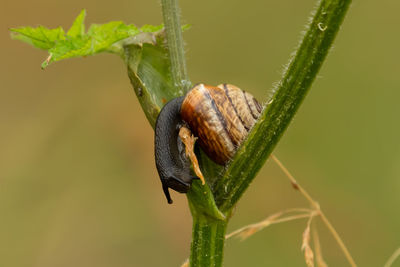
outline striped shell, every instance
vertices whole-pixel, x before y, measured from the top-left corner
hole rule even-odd
[[[198,137],[200,146],[210,158],[218,164],[223,165],[234,156],[237,148],[246,137],[248,133],[260,115],[262,107],[256,99],[250,94],[233,85],[227,84],[221,84],[216,87],[202,84],[197,84],[186,96],[181,107],[181,117],[189,126],[194,135]]]

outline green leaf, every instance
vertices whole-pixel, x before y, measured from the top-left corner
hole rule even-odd
[[[82,57],[102,52],[109,52],[118,54],[124,58],[123,42],[126,41],[141,45],[145,43],[155,44],[155,40],[162,34],[163,25],[145,25],[139,29],[134,25],[129,25],[125,24],[121,21],[114,21],[103,24],[92,24],[86,34],[84,22],[86,15],[86,11],[82,10],[73,23],[67,33],[64,32],[63,28],[59,27],[55,29],[50,29],[40,26],[35,28],[31,27],[25,27],[9,29],[13,32],[11,38],[23,41],[41,49],[48,50],[49,56],[42,64],[42,68],[47,67],[50,63],[69,58],[76,57]],[[134,40],[128,39],[134,36]]]
[[[35,28],[29,27],[13,28],[9,30],[13,32],[11,36],[14,39],[22,41],[32,45],[37,48],[47,50],[55,46],[56,42],[61,40],[65,40],[65,35],[64,30],[60,27],[53,29],[48,29],[42,26],[39,26]]]
[[[67,35],[71,37],[75,37],[84,35],[85,31],[85,27],[84,22],[86,15],[86,11],[84,8],[79,15],[77,17],[70,28],[67,33]]]
[[[106,50],[109,47],[114,43],[123,39],[136,35],[141,32],[133,25],[126,25],[121,21],[114,21],[104,24],[93,24],[89,29],[87,34],[91,39],[92,50],[93,49],[92,53],[94,53]]]
[[[91,39],[86,36],[82,37],[70,38],[66,40],[60,40],[53,48],[49,49],[50,59],[42,63],[47,65],[42,65],[42,67],[45,67],[50,63],[55,61],[59,61],[59,60],[73,57],[84,56],[88,55],[93,54],[93,49],[91,46]]]
[[[178,91],[175,90],[169,73],[170,65],[167,56],[167,51],[165,47],[161,46],[154,46],[146,43],[142,45],[134,43],[123,46],[127,55],[125,59],[128,67],[128,75],[144,112],[151,125],[154,127],[156,119],[161,108],[166,102],[180,95]]]
[[[143,25],[140,29],[141,32],[154,32],[152,33],[162,30],[164,28],[164,24],[158,25],[157,26],[146,24],[147,25]]]
[[[188,30],[193,26],[190,24],[186,24],[181,27],[183,32]]]

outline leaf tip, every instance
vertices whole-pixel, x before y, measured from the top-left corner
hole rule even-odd
[[[182,26],[182,31],[184,31],[188,30],[193,26],[190,24],[186,24]]]
[[[51,53],[41,65],[41,69],[44,70],[50,63],[52,59],[52,55]]]
[[[84,35],[85,31],[85,27],[84,23],[86,15],[86,9],[82,9],[78,16],[77,16],[73,22],[72,26],[69,29],[67,33],[68,36],[75,37]]]

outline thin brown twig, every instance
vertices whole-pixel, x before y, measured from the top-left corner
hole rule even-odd
[[[305,208],[291,208],[286,210],[275,213],[269,216],[261,222],[245,226],[230,233],[225,236],[226,239],[230,238],[234,236],[239,235],[247,231],[251,234],[244,236],[242,236],[242,239],[245,239],[251,235],[269,226],[269,225],[276,224],[284,222],[296,220],[296,219],[309,218],[317,215],[314,210],[309,209]],[[189,259],[186,259],[180,267],[189,267]],[[281,216],[285,214],[296,213],[296,212],[300,214],[286,216],[285,218]]]
[[[303,233],[303,236],[301,250],[303,250],[306,263],[308,267],[314,267],[314,254],[311,247],[310,243],[311,235],[310,236],[311,223],[313,218],[316,214],[316,212],[313,212],[308,219],[306,228]]]
[[[395,251],[390,257],[385,264],[384,267],[388,267],[392,266],[392,265],[397,258],[399,258],[400,254],[400,246],[399,248],[395,250]]]
[[[277,220],[272,223],[272,224],[276,224],[285,222],[294,220],[299,219],[306,218],[310,216],[310,214],[300,214],[298,215],[288,216]]]
[[[349,251],[345,245],[341,238],[333,226],[324,214],[320,208],[319,203],[314,200],[302,186],[300,186],[296,180],[291,174],[288,170],[278,159],[275,155],[271,154],[271,157],[289,179],[294,188],[298,190],[310,203],[318,212],[318,214],[333,236],[344,254],[349,263],[352,267],[356,267],[357,266]]]
[[[317,267],[328,267],[326,263],[323,258],[322,253],[321,246],[317,229],[315,225],[314,226],[312,229],[313,241],[315,249],[316,259]]]
[[[294,220],[298,219],[307,218],[311,216],[311,212],[304,213],[280,218],[284,213],[285,212],[280,212],[272,215],[268,217],[264,220],[260,222],[248,225],[240,228],[230,233],[225,236],[226,239],[231,238],[231,237],[240,235],[242,239],[243,240],[247,238],[257,232],[271,225]]]
[[[313,258],[314,256],[310,244],[310,231],[312,218],[320,214],[318,211],[304,208],[292,208],[272,214],[262,221],[242,227],[226,235],[225,238],[228,239],[234,236],[240,236],[243,240],[254,234],[259,231],[271,225],[299,219],[308,218],[306,230],[304,231],[303,236],[302,248],[305,252],[305,258],[308,265],[313,267],[315,265],[310,265],[311,261],[313,264]],[[188,267],[189,263],[188,258],[180,267]],[[295,213],[293,212],[297,212],[300,214],[290,215],[285,217],[281,217],[285,214]]]

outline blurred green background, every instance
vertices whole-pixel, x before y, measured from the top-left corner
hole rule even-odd
[[[82,7],[88,9],[87,24],[120,20],[138,25],[161,23],[160,1],[138,0],[116,0],[111,2],[90,0],[50,1],[19,1],[3,0],[0,12],[1,31],[0,146],[0,267],[41,266],[177,266],[188,256],[191,234],[191,218],[184,195],[173,194],[174,205],[166,204],[153,160],[153,132],[146,120],[130,85],[123,62],[116,56],[107,54],[55,63],[42,72],[40,65],[48,54],[9,38],[8,28],[23,25],[69,26]],[[308,96],[275,152],[300,182],[318,201],[345,241],[359,266],[381,266],[400,244],[400,113],[399,16],[400,2],[392,0],[353,2],[332,50]],[[181,1],[184,22],[193,25],[184,35],[187,46],[188,68],[192,81],[213,84],[229,82],[247,90],[264,101],[273,83],[279,80],[283,66],[294,49],[315,2],[311,0],[249,1],[229,0]],[[225,266],[305,266],[300,246],[306,220],[272,226],[243,242],[231,239],[226,243]],[[269,161],[252,184],[237,207],[228,231],[261,219],[284,208],[308,206],[307,202],[294,190],[274,163]],[[318,222],[324,256],[330,266],[346,266],[346,261],[326,229]]]

